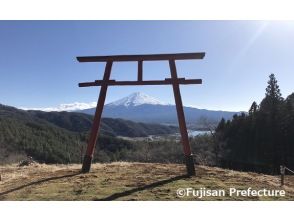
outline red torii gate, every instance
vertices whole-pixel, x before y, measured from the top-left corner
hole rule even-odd
[[[203,59],[206,54],[202,52],[200,53],[188,53],[166,54],[131,55],[100,56],[95,56],[77,57],[78,62],[106,62],[103,80],[96,80],[93,82],[89,82],[79,83],[79,87],[101,86],[95,114],[87,149],[83,161],[82,172],[86,173],[90,171],[91,164],[98,135],[102,113],[106,96],[108,86],[144,85],[172,85],[173,89],[177,113],[178,120],[185,159],[187,174],[190,176],[195,175],[195,170],[193,156],[191,152],[191,148],[189,142],[183,107],[179,84],[202,84],[202,79],[192,79],[178,78],[177,73],[175,60]],[[165,80],[143,80],[143,61],[168,61],[172,78],[165,78]],[[134,61],[138,62],[138,74],[137,81],[121,81],[111,80],[110,76],[113,62],[134,62]]]

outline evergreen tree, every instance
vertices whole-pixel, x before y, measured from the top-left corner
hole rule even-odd
[[[270,74],[267,88],[266,89],[265,97],[262,101],[260,105],[260,109],[265,112],[274,113],[277,109],[278,105],[283,101],[282,95],[280,91],[279,86],[274,74]]]
[[[278,87],[277,81],[274,74],[272,74],[274,73],[270,74],[267,88],[266,89],[266,98],[267,96],[280,100],[282,100],[282,96],[280,92],[279,85]]]
[[[255,114],[258,108],[258,106],[256,102],[254,101],[251,106],[249,110],[249,115],[251,115]]]

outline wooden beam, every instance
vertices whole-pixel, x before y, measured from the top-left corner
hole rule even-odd
[[[184,84],[184,85],[191,84],[202,84],[202,79],[189,79],[181,78],[175,79],[167,78],[164,80],[160,80],[140,81],[120,81],[110,80],[106,81],[102,80],[97,80],[93,82],[89,82],[79,83],[79,87],[101,86],[102,86],[105,84],[109,86],[127,86],[146,85],[172,85],[173,83]]]
[[[186,53],[166,54],[157,54],[137,55],[123,55],[103,56],[89,56],[77,57],[78,62],[106,62],[111,61],[115,62],[128,61],[151,61],[168,60],[172,59],[173,60],[180,60],[199,59],[203,59],[206,53],[202,52],[197,52],[199,53]]]
[[[141,60],[139,61],[138,62],[138,81],[142,81],[143,79],[143,61]]]

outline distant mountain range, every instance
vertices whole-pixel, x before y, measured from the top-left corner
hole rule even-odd
[[[119,118],[129,120],[136,122],[151,123],[164,124],[178,126],[176,108],[174,104],[166,104],[151,96],[138,92],[137,92],[118,100],[107,104],[104,106],[102,118]],[[185,116],[188,127],[195,130],[203,130],[207,129],[207,124],[216,125],[222,118],[227,119],[231,119],[234,114],[237,114],[241,112],[236,112],[216,110],[199,109],[194,107],[190,107],[184,106]],[[76,103],[61,104],[57,107],[33,108],[19,107],[24,110],[38,110],[46,112],[52,112],[54,111],[59,112],[63,111],[84,113],[90,115],[94,115],[96,107],[96,102],[87,103],[75,102]]]
[[[105,105],[103,112],[103,117],[116,118],[121,118],[138,122],[168,124],[177,125],[177,116],[176,109],[175,105],[167,104],[163,103],[155,98],[142,93],[137,92],[130,95],[126,97]],[[193,125],[200,124],[203,119],[217,123],[221,118],[228,119],[232,118],[233,114],[237,114],[240,112],[218,111],[201,109],[190,107],[184,107],[185,116],[187,124]],[[91,108],[87,109],[81,110],[78,112],[80,112],[92,115],[95,113],[95,108]],[[199,125],[200,127],[205,125]]]
[[[49,112],[30,110],[27,111],[18,109],[13,107],[2,105],[0,103],[0,122],[2,122],[1,127],[4,121],[12,120],[18,123],[27,125],[30,124],[35,124],[35,127],[42,126],[49,126],[54,127],[58,130],[63,129],[70,132],[88,132],[91,128],[93,120],[93,116],[87,114],[75,112]],[[174,126],[169,126],[157,124],[153,124],[139,123],[127,120],[121,119],[106,118],[102,118],[100,130],[102,134],[114,136],[139,137],[145,137],[150,135],[172,134],[177,132],[178,128]]]

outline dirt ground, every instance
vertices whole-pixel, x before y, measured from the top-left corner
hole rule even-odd
[[[285,181],[285,186],[281,187],[279,176],[273,176],[254,173],[240,172],[212,167],[200,166],[196,167],[196,176],[189,178],[184,175],[186,171],[184,165],[174,164],[136,163],[117,162],[108,164],[93,164],[90,173],[84,174],[80,173],[81,165],[55,165],[35,164],[24,167],[17,167],[17,165],[0,166],[1,181],[0,182],[0,200],[59,200],[88,200],[92,201],[107,200],[172,200],[277,200],[294,200],[294,176],[286,176]],[[239,190],[247,190],[250,186],[252,190],[285,190],[285,196],[245,196],[229,195],[230,188],[235,188]],[[198,190],[217,190],[222,189],[226,191],[226,195],[201,196],[181,196],[178,189],[186,189],[188,188]]]

